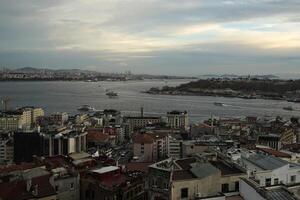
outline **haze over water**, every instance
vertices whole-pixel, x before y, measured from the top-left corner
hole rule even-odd
[[[279,115],[287,117],[296,116],[300,116],[300,104],[283,101],[273,100],[251,99],[228,98],[220,97],[192,96],[181,96],[151,95],[140,92],[145,91],[152,87],[173,86],[190,81],[188,80],[169,80],[167,83],[162,80],[147,80],[143,81],[111,82],[65,82],[61,81],[53,82],[0,82],[0,98],[7,97],[11,98],[10,107],[33,106],[42,106],[48,114],[55,112],[67,112],[71,114],[78,113],[77,108],[83,104],[87,104],[92,106],[99,110],[107,109],[111,108],[120,110],[122,113],[130,115],[139,115],[140,107],[143,106],[146,115],[164,114],[168,111],[175,110],[187,110],[190,115],[190,120],[193,122],[201,121],[211,116],[209,115],[224,117],[251,116],[265,116],[263,115],[275,116]],[[119,97],[114,99],[108,98],[105,94],[106,89],[112,90],[119,93]],[[287,106],[292,106],[295,110],[290,112],[282,109]],[[222,102],[226,106],[215,106],[213,102]]]

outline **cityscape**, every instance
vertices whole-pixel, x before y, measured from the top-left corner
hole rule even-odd
[[[66,0],[53,1],[49,0],[0,0],[0,200],[300,200],[300,1],[294,0]]]

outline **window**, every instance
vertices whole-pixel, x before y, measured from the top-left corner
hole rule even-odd
[[[85,198],[88,199],[89,199],[90,195],[89,191],[87,189],[85,192]]]
[[[236,181],[235,184],[235,191],[239,191],[239,181]]]
[[[182,188],[181,191],[181,198],[188,198],[188,188]]]
[[[296,175],[294,175],[290,177],[292,183],[296,182]]]
[[[266,178],[265,181],[265,185],[267,186],[271,186],[271,178]]]
[[[74,183],[71,183],[70,185],[70,189],[73,190],[74,188]]]
[[[229,191],[229,186],[226,182],[226,184],[222,184],[222,192],[225,193]]]
[[[280,179],[276,178],[274,180],[274,185],[278,185],[279,184],[279,180]]]
[[[55,191],[58,191],[59,188],[57,184],[55,187]]]

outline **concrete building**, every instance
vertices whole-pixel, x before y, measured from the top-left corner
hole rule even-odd
[[[59,199],[68,200],[79,200],[80,196],[80,177],[78,173],[68,171],[66,168],[62,167],[58,167],[51,170],[51,172],[53,176],[53,185],[57,194],[57,198]]]
[[[9,164],[13,162],[14,149],[13,142],[12,138],[8,135],[4,135],[2,134],[0,138],[0,163],[3,164]]]
[[[74,129],[76,128],[71,129],[65,128],[66,129],[48,131],[36,132],[18,132],[14,134],[14,162],[31,162],[34,155],[39,156],[67,155],[74,152],[79,152],[86,151],[86,138],[87,132],[83,129]],[[27,148],[30,146],[32,148]]]
[[[219,160],[211,163],[198,160],[194,157],[176,160],[170,158],[156,163],[149,166],[149,200],[161,199],[168,200],[193,199],[205,199],[206,197],[217,196],[221,193],[225,193],[239,190],[239,178],[247,175],[233,165],[226,164]]]
[[[24,199],[45,200],[58,200],[56,192],[52,184],[53,182],[53,178],[50,173],[46,170],[40,167],[35,167],[35,168],[16,170],[9,173],[0,173],[0,199],[5,200],[17,200]]]
[[[157,134],[159,133],[148,132],[150,133],[138,133],[133,136],[133,154],[136,160],[137,160],[141,162],[151,162],[163,159],[167,157],[168,147],[168,135],[167,133],[163,133]]]
[[[178,139],[170,135],[169,136],[167,139],[167,153],[168,157],[176,158],[178,159],[182,157],[182,141],[183,143],[182,139]]]
[[[161,117],[151,117],[142,116],[138,117],[126,117],[126,121],[128,125],[128,131],[130,136],[132,133],[132,132],[145,127],[146,125],[153,124],[157,124],[162,122],[162,121]]]
[[[67,122],[69,117],[67,113],[65,112],[61,112],[63,113],[55,113],[50,115],[50,119],[53,123],[54,124],[62,125],[66,122]]]
[[[167,113],[167,122],[168,126],[169,126],[174,129],[180,129],[187,130],[189,128],[189,124],[187,111],[182,112],[180,111],[172,111]]]
[[[21,128],[21,114],[17,115],[6,113],[0,113],[0,130],[11,131],[15,131]]]
[[[282,184],[286,185],[290,185],[295,184],[300,182],[300,165],[294,163],[290,163],[277,157],[264,155],[265,154],[253,154],[251,155],[242,155],[240,165],[246,169],[248,174],[256,180],[260,186],[269,186]]]
[[[245,178],[241,178],[240,183],[240,195],[246,200],[269,200],[273,199],[280,200],[296,200],[300,198],[297,196],[292,192],[290,192],[294,190],[291,188],[287,188],[283,186],[263,187],[262,187],[254,181],[250,179]],[[299,191],[299,186],[298,189]]]
[[[37,120],[39,117],[44,116],[44,111],[42,108],[28,107],[23,107],[16,110],[2,112],[0,115],[0,129],[13,130],[21,129],[30,128],[36,124]]]
[[[123,200],[131,199],[134,200],[141,200],[145,199],[145,189],[144,174],[141,172],[132,172],[134,173],[128,172],[126,174],[122,172],[120,167],[114,166],[108,166],[88,171],[81,179],[81,200],[93,200],[91,199],[106,200],[110,199]]]
[[[22,114],[21,121],[22,127],[30,127],[34,125],[39,117],[44,116],[44,110],[42,108],[30,107],[23,107],[18,109]]]

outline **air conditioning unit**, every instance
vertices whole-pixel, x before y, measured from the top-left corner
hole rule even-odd
[[[196,193],[196,197],[199,198],[202,196],[201,193]]]

